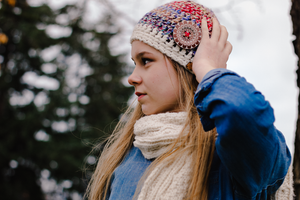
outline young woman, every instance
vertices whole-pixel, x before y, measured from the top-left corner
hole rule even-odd
[[[106,145],[99,159],[95,172],[89,185],[87,195],[91,200],[102,199],[132,199],[147,200],[170,199],[174,200],[189,199],[256,199],[281,198],[290,199],[293,194],[290,174],[286,177],[291,161],[291,157],[283,136],[274,126],[274,115],[269,103],[264,99],[263,95],[244,79],[233,72],[226,69],[226,65],[232,46],[227,40],[228,34],[226,28],[220,25],[212,11],[201,5],[191,1],[176,1],[161,6],[146,14],[135,27],[131,39],[132,48],[131,53],[136,68],[127,80],[135,88],[138,104],[133,110],[129,108]],[[283,183],[280,193],[276,192]]]

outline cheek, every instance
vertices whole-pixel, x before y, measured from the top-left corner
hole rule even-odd
[[[149,80],[148,83],[150,84],[148,89],[150,89],[151,87],[152,93],[154,89],[154,92],[161,98],[168,98],[169,101],[171,97],[172,98],[178,98],[179,96],[179,83],[176,72],[168,70],[165,68],[165,70],[156,70],[156,71],[152,73],[148,73],[147,79]],[[158,66],[160,67],[164,67],[165,66]]]
[[[170,76],[172,77],[168,77],[168,88],[172,94],[178,97],[179,95],[179,87],[180,89],[179,84],[180,84],[178,80],[177,76]]]
[[[149,76],[148,77],[148,81],[149,79],[148,83],[150,83],[150,87],[155,90],[157,90],[159,92],[160,90],[164,90],[164,88],[168,83],[167,81],[168,77],[166,77],[161,74],[157,73],[154,73]]]
[[[170,88],[169,95],[174,99],[176,99],[176,102],[178,100],[180,95],[179,88],[174,85],[174,87]]]
[[[172,83],[170,79],[167,81],[166,81],[157,87],[161,88],[160,89],[161,95],[165,97],[164,98],[168,99],[168,101],[174,101],[178,99],[180,95],[179,90],[178,82],[172,80]]]

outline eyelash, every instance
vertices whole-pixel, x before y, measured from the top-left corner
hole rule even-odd
[[[152,60],[148,58],[143,58],[141,59],[143,64],[145,65],[150,62],[152,62]],[[147,63],[147,61],[148,61],[148,62]]]
[[[144,65],[148,64],[148,63],[154,61],[152,59],[146,58],[141,58],[141,64]],[[136,62],[132,61],[134,62],[134,65],[136,65]],[[0,1],[1,1],[2,0],[0,0]],[[147,62],[147,61],[148,61],[149,62]]]

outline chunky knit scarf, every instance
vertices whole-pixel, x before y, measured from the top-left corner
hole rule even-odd
[[[146,116],[138,120],[137,121],[134,126],[135,141],[133,142],[134,146],[139,148],[146,159],[156,158],[165,153],[167,149],[172,142],[177,139],[182,130],[187,116],[187,112],[181,112],[177,113],[164,113],[153,115]]]
[[[192,173],[192,156],[186,152],[186,155],[180,157],[173,162],[164,162],[160,164],[148,175],[138,196],[138,200],[183,200],[186,196],[191,179]],[[133,142],[134,146],[139,148],[146,159],[151,159],[156,158],[165,153],[174,140],[177,139],[183,128],[187,116],[187,112],[181,112],[177,113],[163,113],[154,115],[146,116],[138,120],[137,121],[134,126],[135,141]],[[292,170],[290,169],[282,185],[270,199],[275,200],[293,200],[293,185]]]
[[[183,128],[187,115],[184,111],[177,113],[165,113],[154,115],[146,116],[140,119],[135,123],[134,130],[135,137],[134,146],[140,149],[145,158],[149,159],[156,158],[165,153],[173,141],[177,139]],[[188,154],[179,158],[172,162],[164,162],[160,164],[148,175],[138,196],[138,200],[182,200],[186,195],[191,179],[192,160],[190,155]]]

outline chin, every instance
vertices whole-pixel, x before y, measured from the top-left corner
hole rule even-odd
[[[170,104],[170,106],[154,106],[152,103],[151,105],[147,104],[141,104],[141,108],[144,115],[150,115],[162,113],[173,112],[180,112],[184,110],[180,109],[179,109],[177,104]]]
[[[159,114],[156,112],[151,112],[142,110],[142,111],[144,115],[148,115]]]
[[[169,112],[170,111],[162,110],[148,109],[143,109],[142,107],[142,111],[144,115],[151,115],[156,114]]]
[[[143,105],[142,106],[142,112],[146,115],[151,115],[160,113],[162,113],[157,110],[148,108],[147,106]]]

